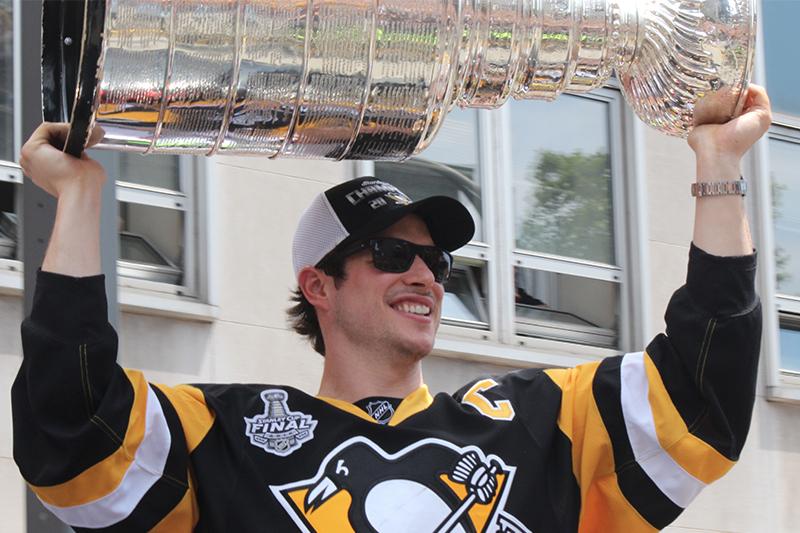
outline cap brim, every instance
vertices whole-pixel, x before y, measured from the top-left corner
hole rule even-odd
[[[409,214],[417,214],[425,221],[434,243],[445,250],[453,251],[465,245],[472,239],[475,229],[474,221],[469,211],[458,201],[452,198],[444,196],[434,196],[392,209],[372,219],[369,224],[362,226],[337,245],[320,263],[340,250],[355,242],[375,236]]]

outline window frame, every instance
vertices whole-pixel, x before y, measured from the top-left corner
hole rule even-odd
[[[21,217],[23,173],[18,163],[18,159],[21,148],[21,127],[22,117],[21,108],[19,104],[22,92],[21,81],[21,0],[12,0],[12,69],[13,77],[12,92],[13,98],[12,107],[13,160],[0,160],[0,181],[14,184],[14,205],[17,206],[16,214]],[[12,259],[0,259],[0,291],[15,294],[22,294],[23,286],[23,262],[18,258],[22,257],[22,245],[18,239],[16,257]]]
[[[778,330],[782,329],[783,325],[788,323],[796,327],[800,324],[800,295],[797,296],[779,293],[776,282],[775,290],[772,296],[774,300],[774,308],[777,314]],[[766,137],[768,143],[771,138],[796,145],[800,153],[800,117],[794,119],[790,117],[780,116],[780,122],[774,121]],[[779,339],[775,346],[777,362],[776,366],[782,381],[791,386],[800,386],[800,372],[783,368],[781,349]],[[774,225],[774,212],[770,210],[769,223]],[[773,256],[778,244],[776,239],[772,250]],[[772,186],[771,177],[768,183]],[[770,164],[769,158],[766,165]]]

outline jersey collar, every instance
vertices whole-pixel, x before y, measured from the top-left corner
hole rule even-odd
[[[418,388],[403,399],[388,424],[390,426],[396,426],[411,416],[427,409],[433,401],[433,399],[426,385],[423,384]],[[330,397],[318,396],[317,398],[324,401],[333,406],[370,422],[378,424],[369,414],[360,408],[348,402]]]

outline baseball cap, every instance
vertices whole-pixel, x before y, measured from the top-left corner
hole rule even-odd
[[[475,231],[474,222],[468,210],[457,200],[444,196],[436,196],[414,201],[392,184],[370,177],[360,177],[337,185],[317,195],[301,217],[294,236],[292,253],[295,276],[306,266],[316,266],[328,255],[351,244],[374,236],[409,214],[415,214],[424,219],[435,245],[452,252],[469,242]]]

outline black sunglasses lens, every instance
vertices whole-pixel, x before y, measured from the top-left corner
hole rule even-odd
[[[413,263],[415,256],[419,255],[434,275],[435,280],[440,283],[444,282],[449,276],[452,264],[452,258],[447,252],[437,247],[416,245],[407,241],[391,238],[370,240],[370,247],[375,267],[383,271],[394,273],[407,272]]]
[[[411,244],[405,241],[394,239],[378,239],[373,242],[372,250],[374,263],[377,268],[383,271],[397,273],[407,271],[413,262],[415,254]]]
[[[422,248],[418,250],[420,256],[434,275],[435,280],[440,283],[446,281],[449,276],[451,268],[451,258],[449,254],[442,250],[434,247]]]

